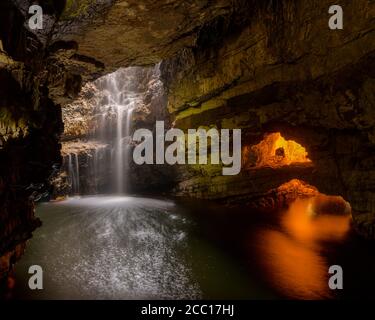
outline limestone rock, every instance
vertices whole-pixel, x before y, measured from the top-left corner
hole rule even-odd
[[[372,226],[375,213],[374,164],[371,159],[375,158],[374,131],[374,122],[375,32],[373,25],[375,4],[365,0],[355,1],[343,1],[346,27],[339,32],[330,30],[327,26],[327,8],[332,4],[328,1],[294,1],[276,2],[272,5],[254,3],[254,13],[238,23],[236,29],[225,17],[201,30],[200,39],[210,39],[209,43],[198,39],[196,47],[182,50],[174,57],[166,60],[161,64],[162,73],[168,92],[168,110],[172,114],[175,126],[182,129],[214,126],[218,128],[242,128],[243,170],[238,177],[220,177],[220,170],[179,170],[176,192],[206,198],[242,198],[246,192],[249,198],[278,187],[293,178],[302,179],[324,193],[342,196],[352,207],[354,216],[358,212],[369,212],[368,224]],[[257,145],[268,133],[280,132],[284,138],[293,140],[305,147],[312,162],[306,172],[289,167],[288,175],[283,174],[287,167],[274,173],[270,185],[261,179],[261,174],[248,169],[247,164],[256,162],[247,151]],[[267,170],[260,168],[265,178]]]

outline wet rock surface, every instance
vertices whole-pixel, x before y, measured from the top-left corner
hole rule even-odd
[[[49,190],[47,180],[49,176],[61,161],[59,136],[63,128],[60,106],[55,104],[48,96],[48,82],[45,63],[43,59],[43,43],[33,34],[24,29],[23,25],[24,17],[21,11],[8,1],[3,1],[0,6],[2,24],[0,28],[1,46],[0,81],[2,89],[0,93],[0,187],[0,255],[1,259],[0,278],[6,275],[21,255],[21,248],[27,239],[31,237],[32,231],[42,223],[34,215],[34,202]],[[39,52],[38,56],[32,53]]]
[[[5,258],[0,274],[6,275],[15,259],[10,259],[17,245],[23,244],[39,223],[33,213],[33,201],[49,190],[48,178],[61,164],[60,141],[63,130],[61,107],[66,111],[66,139],[82,139],[90,130],[86,120],[91,118],[91,108],[82,104],[79,112],[71,106],[85,84],[119,68],[134,65],[146,66],[164,60],[161,66],[162,78],[167,91],[168,109],[175,126],[183,129],[212,126],[219,128],[241,128],[243,132],[243,147],[248,148],[260,142],[267,132],[281,132],[286,139],[293,139],[305,147],[314,166],[284,168],[280,171],[247,169],[237,177],[220,177],[221,167],[179,167],[163,174],[170,179],[169,187],[175,185],[175,194],[209,198],[234,198],[240,195],[266,192],[294,178],[302,179],[325,193],[343,196],[352,205],[354,221],[363,235],[373,238],[375,204],[374,175],[375,132],[374,127],[375,47],[374,24],[375,8],[372,0],[342,1],[347,26],[341,31],[330,31],[327,26],[329,1],[203,1],[197,2],[175,1],[79,1],[66,1],[64,8],[59,1],[49,1],[45,8],[45,29],[32,32],[27,26],[29,0],[5,1],[0,3],[0,82],[3,89],[0,93],[0,199],[0,256]],[[149,117],[145,109],[139,113],[139,125],[148,126],[157,116]],[[149,181],[139,180],[139,189]],[[81,96],[89,93],[83,90]]]
[[[374,66],[375,33],[373,21],[375,5],[368,1],[343,1],[346,23],[351,26],[339,32],[334,32],[327,27],[327,17],[324,13],[330,5],[329,1],[310,2],[306,1],[274,2],[274,6],[257,6],[250,20],[245,20],[237,30],[225,18],[200,32],[201,39],[210,38],[210,42],[198,41],[198,47],[184,50],[174,57],[163,62],[161,66],[168,92],[168,110],[173,115],[175,125],[180,128],[212,127],[219,128],[242,128],[243,172],[237,177],[220,177],[220,168],[202,166],[180,170],[176,192],[206,198],[236,198],[246,192],[251,199],[256,192],[249,189],[253,182],[259,192],[273,189],[293,178],[301,179],[316,187],[320,192],[342,196],[351,204],[354,216],[361,213],[362,234],[372,237],[375,196],[373,166],[375,151],[373,135],[374,123]],[[280,132],[285,139],[291,139],[304,146],[312,163],[303,170],[291,167],[268,173],[271,169],[252,170],[250,165],[253,160],[247,151],[259,143],[266,134]]]

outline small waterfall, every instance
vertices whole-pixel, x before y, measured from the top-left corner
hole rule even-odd
[[[74,174],[72,160],[72,155],[69,153],[67,156],[68,162],[68,166],[67,164],[68,170],[68,176],[72,186],[72,191],[74,192],[73,188],[74,182],[73,184],[74,178]]]
[[[80,186],[79,165],[79,158],[78,154],[72,153],[67,154],[68,163],[67,168],[68,166],[68,174],[69,180],[71,184],[72,193],[75,194],[79,194],[80,192]]]
[[[117,111],[117,130],[115,146],[114,152],[116,155],[116,163],[114,173],[114,180],[116,183],[116,193],[123,193],[127,191],[125,188],[126,175],[128,167],[128,161],[129,145],[126,140],[126,137],[130,136],[130,122],[133,109],[129,108],[125,110],[123,106],[118,106]]]
[[[120,194],[128,193],[130,189],[129,174],[132,147],[131,142],[132,131],[136,128],[132,126],[133,119],[139,116],[144,117],[150,112],[151,105],[160,94],[160,78],[159,64],[153,68],[132,67],[124,69],[120,69],[115,72],[100,78],[91,84],[95,89],[92,97],[85,101],[85,106],[89,105],[93,108],[89,124],[91,134],[83,140],[79,139],[65,144],[64,152],[66,165],[73,194],[115,193]]]
[[[142,77],[142,68],[133,67],[120,70],[99,79],[95,83],[99,89],[102,95],[101,99],[96,107],[96,129],[94,134],[94,138],[111,146],[110,155],[111,172],[110,177],[111,181],[109,185],[112,191],[121,194],[128,192],[129,187],[128,178],[127,180],[131,150],[129,142],[132,131],[132,116],[135,109],[143,104],[144,94],[145,91],[144,84],[140,81]]]
[[[75,193],[78,194],[80,193],[80,183],[79,166],[79,155],[77,154],[75,154],[75,178],[76,176],[75,186],[76,188]]]
[[[94,150],[91,167],[92,169],[92,175],[94,178],[94,187],[97,192],[99,184],[98,182],[99,170],[99,153],[101,149],[98,148]]]

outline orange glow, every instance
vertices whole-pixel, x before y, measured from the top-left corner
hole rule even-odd
[[[340,215],[325,214],[321,212],[316,211],[317,206],[322,205],[318,201],[329,201],[330,197],[326,196],[326,200],[321,200],[320,196],[306,199],[298,199],[290,205],[283,218],[282,224],[287,232],[297,240],[307,244],[312,245],[314,241],[323,240],[341,240],[346,234],[350,227],[350,214],[347,209]],[[335,197],[338,202],[339,197]]]
[[[291,199],[295,199],[299,197],[316,196],[320,193],[319,192],[318,189],[312,186],[305,182],[298,179],[293,179],[289,181],[276,188],[276,193],[280,195],[284,196],[289,193]]]
[[[277,286],[280,291],[291,298],[308,299],[321,299],[330,297],[330,291],[327,284],[327,272],[328,268],[323,257],[318,254],[311,248],[300,245],[294,241],[294,239],[276,230],[265,230],[257,234],[259,255],[261,259],[260,263],[269,276],[269,279],[272,284]]]
[[[257,249],[261,258],[260,263],[269,276],[271,283],[277,286],[280,291],[291,298],[314,299],[330,298],[332,294],[327,285],[329,264],[321,253],[326,241],[338,241],[345,237],[350,228],[350,205],[340,197],[329,197],[320,195],[303,199],[298,199],[290,205],[288,209],[283,213],[280,230],[264,230],[258,233],[255,238]],[[333,215],[323,209],[335,207],[343,210]],[[337,201],[336,207],[332,205]]]
[[[289,165],[293,163],[306,163],[311,162],[306,151],[304,147],[292,140],[285,140],[279,132],[266,135],[264,139],[260,143],[256,145],[251,147],[251,151],[255,154],[256,159],[256,167],[262,167],[266,166],[273,167],[279,167]]]

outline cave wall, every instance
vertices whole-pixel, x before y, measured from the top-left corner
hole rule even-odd
[[[162,59],[170,57],[184,47],[195,44],[201,26],[218,16],[230,14],[232,6],[227,1],[207,2],[187,2],[182,0],[166,1],[134,1],[106,0],[94,1],[58,0],[44,1],[22,0],[3,0],[0,4],[0,82],[2,89],[0,95],[0,160],[1,164],[0,173],[0,280],[6,277],[14,263],[22,254],[26,241],[40,222],[34,215],[34,201],[50,193],[49,180],[52,174],[61,167],[60,138],[63,131],[61,108],[76,99],[83,85],[119,68],[134,65],[146,66],[157,63]],[[43,12],[43,30],[30,30],[28,24],[30,4],[42,4]]]
[[[233,18],[219,18],[202,29],[195,47],[182,50],[174,57],[163,62],[162,67],[164,80],[168,90],[168,109],[174,119],[175,126],[183,129],[203,127],[230,128],[241,128],[243,151],[260,141],[267,132],[281,132],[285,138],[294,140],[306,147],[313,166],[291,166],[279,169],[270,168],[255,170],[247,167],[246,152],[243,152],[243,170],[238,176],[222,176],[220,165],[180,167],[175,190],[176,194],[212,199],[255,199],[265,193],[294,178],[299,178],[318,188],[320,192],[335,195],[341,195],[350,202],[356,227],[364,235],[374,238],[375,207],[374,140],[375,108],[375,28],[374,24],[375,4],[371,0],[341,1],[344,12],[344,30],[329,30],[328,25],[330,1],[273,1],[255,4],[247,19],[237,21]]]
[[[168,109],[176,127],[187,128],[214,126],[221,128],[242,128],[244,148],[258,143],[266,132],[279,131],[287,138],[295,140],[307,148],[314,167],[287,167],[276,172],[272,170],[243,170],[239,176],[226,177],[220,176],[221,168],[213,166],[174,167],[170,174],[176,184],[174,194],[208,198],[250,198],[268,191],[293,178],[301,178],[319,188],[320,192],[343,195],[351,203],[357,228],[362,234],[374,238],[375,186],[374,161],[374,27],[375,5],[371,0],[341,1],[344,12],[344,30],[330,31],[327,26],[329,1],[288,0],[172,1],[127,0],[43,1],[45,27],[41,30],[29,30],[27,24],[29,0],[5,0],[0,2],[0,84],[0,163],[0,278],[7,274],[24,249],[25,242],[40,223],[34,216],[33,202],[48,191],[48,178],[61,163],[60,138],[63,131],[61,108],[76,99],[83,85],[119,68],[134,65],[146,66],[164,60],[161,67],[164,84],[168,91]]]
[[[45,45],[33,34],[23,28],[24,16],[11,2],[2,1],[0,8],[0,37],[1,41],[0,56],[0,82],[1,86],[0,97],[0,280],[4,278],[12,268],[13,264],[19,259],[24,250],[26,240],[30,238],[33,230],[42,223],[34,215],[34,202],[48,192],[47,178],[61,161],[59,135],[62,131],[61,110],[48,96],[48,80],[46,76],[46,67],[42,60]]]

